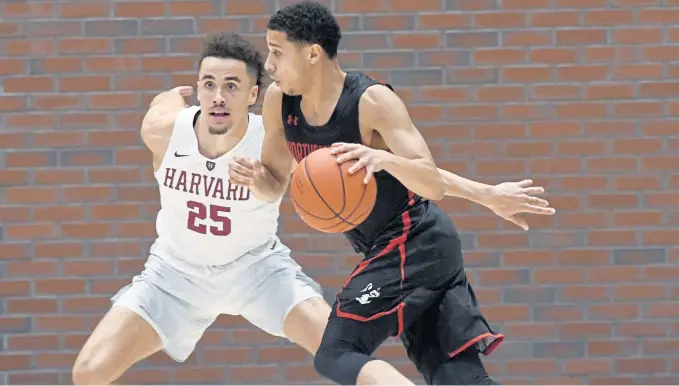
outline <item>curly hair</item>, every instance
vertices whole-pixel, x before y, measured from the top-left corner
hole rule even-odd
[[[331,60],[337,56],[339,44],[342,36],[340,27],[336,19],[328,8],[318,3],[310,1],[303,1],[303,2],[287,6],[277,11],[270,19],[267,26],[268,30],[283,32],[287,34],[289,40],[293,42],[320,45]]]
[[[224,33],[212,34],[205,41],[199,62],[199,66],[206,57],[213,57],[227,59],[235,59],[245,62],[249,75],[256,80],[256,85],[261,86],[265,75],[264,70],[264,62],[263,57],[255,45],[247,40],[239,34],[222,32]]]

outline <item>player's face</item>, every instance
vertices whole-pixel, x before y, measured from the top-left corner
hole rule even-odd
[[[307,48],[293,42],[289,41],[285,32],[268,30],[266,36],[267,44],[269,51],[265,65],[265,68],[271,77],[281,89],[285,93],[289,95],[299,95],[303,86],[302,80],[305,73],[308,74],[310,64],[306,58],[308,57]]]
[[[249,75],[247,71],[246,63],[240,60],[211,57],[207,57],[203,60],[199,73],[199,79],[197,83],[197,96],[201,109],[201,114],[206,117],[210,133],[214,135],[221,135],[226,133],[235,122],[241,122],[246,119],[249,106],[255,103],[257,98],[258,88]]]

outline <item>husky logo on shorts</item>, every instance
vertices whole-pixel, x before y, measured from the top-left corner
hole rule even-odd
[[[362,293],[360,296],[355,298],[359,303],[363,304],[367,304],[371,302],[373,298],[376,298],[380,296],[380,291],[379,293],[380,288],[378,288],[374,290],[371,288],[373,287],[372,283],[370,283],[360,292]],[[365,291],[370,291],[368,292]]]
[[[215,162],[210,161],[206,161],[206,167],[208,171],[212,171],[215,167],[216,166]]]

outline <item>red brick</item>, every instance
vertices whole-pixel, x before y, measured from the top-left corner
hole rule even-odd
[[[0,370],[6,371],[13,370],[19,370],[26,369],[30,368],[31,364],[31,356],[27,354],[0,353]]]
[[[618,335],[626,337],[652,337],[665,336],[669,327],[662,323],[654,323],[650,321],[645,322],[629,322],[620,324],[618,330]]]
[[[668,367],[668,363],[667,359],[655,358],[620,358],[616,360],[616,367],[620,373],[626,373],[640,374],[644,373],[657,373],[666,371]]]
[[[661,64],[652,64],[620,64],[613,68],[612,76],[616,79],[624,79],[628,80],[643,79],[656,79],[662,77],[663,68]]]
[[[561,11],[559,12],[544,12],[534,13],[529,16],[529,23],[531,27],[543,28],[546,27],[570,27],[579,25],[580,16],[579,12],[573,11]]]
[[[11,18],[47,18],[52,16],[55,8],[53,4],[45,3],[6,3],[3,4],[0,12],[6,17]]]
[[[165,15],[165,4],[154,1],[130,1],[114,4],[114,10],[115,16],[119,17],[134,18],[159,17]]]
[[[657,113],[658,114],[662,111],[663,107],[662,103],[654,102],[622,102],[617,104],[613,106],[613,111],[616,116],[623,117],[634,117],[653,116]]]
[[[639,346],[639,342],[627,339],[624,340],[618,339],[612,340],[592,340],[587,343],[587,354],[595,356],[614,356],[623,355],[628,352],[636,352]]]
[[[16,277],[33,277],[55,275],[58,271],[57,263],[48,261],[32,261],[26,262],[19,261],[15,262],[11,262],[7,264],[7,273]]]
[[[607,373],[611,371],[613,365],[610,360],[606,359],[589,359],[571,359],[567,361],[564,368],[564,372],[567,374],[598,374]]]
[[[470,17],[466,15],[455,13],[438,13],[434,14],[424,14],[418,15],[418,21],[421,29],[451,29],[465,27],[469,25],[470,21]]]
[[[51,313],[56,313],[58,310],[58,304],[56,299],[11,299],[7,301],[6,311],[10,313],[17,314]]]
[[[54,350],[59,348],[59,340],[60,336],[56,335],[51,335],[41,334],[39,335],[24,335],[10,336],[7,340],[7,345],[10,350],[15,350],[19,351],[26,350]]]
[[[440,41],[441,37],[439,33],[425,33],[417,34],[410,33],[406,34],[394,34],[392,37],[392,43],[395,48],[402,49],[422,49],[439,47],[441,43]]]
[[[108,16],[108,8],[105,4],[74,2],[65,2],[60,5],[60,16],[63,18],[100,18]]]
[[[520,375],[527,374],[552,374],[557,372],[557,362],[553,359],[525,359],[527,360],[515,361],[511,361],[507,363],[507,372],[510,374]]]
[[[19,295],[24,296],[29,294],[30,288],[30,282],[21,280],[3,280],[0,284],[0,294],[4,296],[15,296]]]
[[[174,1],[169,4],[169,11],[170,15],[175,16],[209,16],[213,15],[216,11],[214,5],[209,1]]]
[[[663,32],[661,28],[655,28],[650,27],[646,28],[634,28],[620,29],[612,31],[612,42],[615,44],[632,44],[655,43],[662,41]]]
[[[598,9],[600,10],[590,10],[585,13],[585,24],[592,26],[611,25],[611,26],[632,24],[634,19],[634,13],[630,10],[612,10],[608,9],[604,10]]]

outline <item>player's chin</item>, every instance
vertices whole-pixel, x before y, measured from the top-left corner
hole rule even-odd
[[[231,126],[232,122],[230,117],[219,117],[221,118],[210,117],[209,121],[208,119],[209,132],[216,135],[225,134]]]

